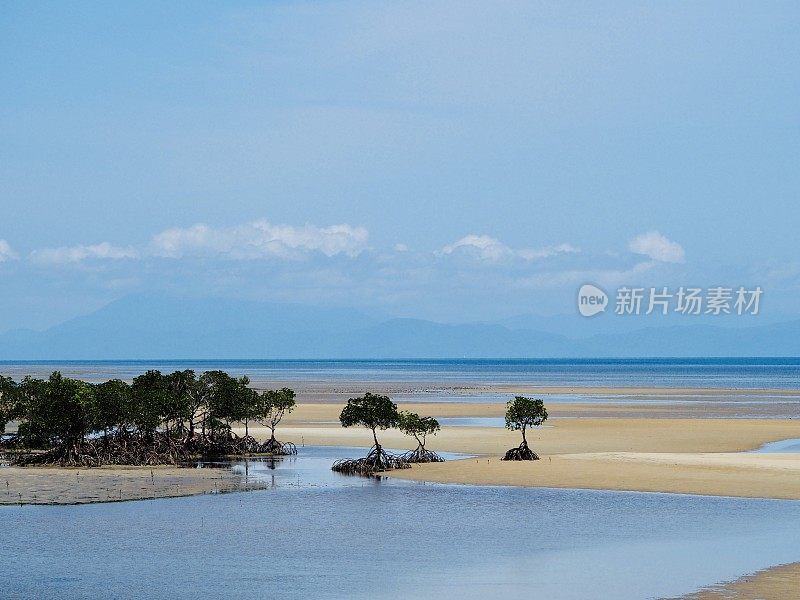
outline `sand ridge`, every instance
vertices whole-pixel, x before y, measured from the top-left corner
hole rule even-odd
[[[387,473],[390,477],[446,483],[597,489],[792,499],[800,499],[800,454],[758,454],[745,452],[772,441],[800,437],[800,420],[782,419],[680,419],[639,417],[594,419],[572,417],[558,405],[554,405],[548,425],[531,432],[528,439],[544,459],[534,463],[508,463],[498,460],[505,450],[519,443],[519,434],[499,427],[467,427],[445,426],[437,436],[430,438],[429,449],[477,455],[481,458],[426,465],[416,465],[412,469]],[[280,431],[282,438],[300,444],[369,447],[372,434],[361,428],[342,429],[337,421],[342,404],[330,403],[299,407],[283,425]],[[484,403],[409,403],[400,407],[439,417],[470,416],[502,416],[503,405]],[[385,447],[408,448],[410,440],[396,430],[381,432],[380,439]],[[250,427],[257,438],[266,435],[266,430]]]

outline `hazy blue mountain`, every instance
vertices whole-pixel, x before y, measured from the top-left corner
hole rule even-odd
[[[389,319],[384,315],[356,310],[211,298],[199,299],[131,295],[94,312],[43,331],[15,330],[0,334],[0,360],[212,358],[354,358],[603,357],[726,356],[800,356],[800,320],[745,328],[692,323],[609,332],[602,323],[589,327],[586,319],[568,317],[550,318],[523,317],[503,323],[444,324],[415,319]]]

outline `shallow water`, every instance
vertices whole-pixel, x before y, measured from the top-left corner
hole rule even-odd
[[[301,447],[297,459],[248,462],[248,476],[275,484],[271,489],[246,493],[124,503],[55,507],[2,507],[0,514],[4,526],[0,571],[1,597],[118,598],[164,597],[289,598],[537,598],[553,600],[587,598],[641,599],[686,592],[703,585],[782,562],[800,560],[800,502],[591,491],[449,486],[343,476],[329,471],[332,461],[364,450]]]
[[[792,438],[794,439],[789,439],[772,442],[765,444],[751,452],[757,453],[796,453],[800,452],[800,438]]]
[[[441,426],[470,427],[481,427],[506,428],[505,417],[438,417],[437,419]],[[535,431],[544,428],[553,428],[553,425],[541,425],[528,431]]]
[[[441,426],[474,427],[484,427],[505,428],[505,419],[502,417],[439,417],[437,419]]]

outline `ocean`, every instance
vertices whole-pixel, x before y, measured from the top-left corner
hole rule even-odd
[[[200,371],[221,369],[237,375],[247,375],[255,382],[386,383],[422,386],[428,383],[443,385],[489,386],[506,384],[540,386],[594,387],[678,387],[760,389],[792,389],[800,387],[800,358],[714,358],[704,359],[669,358],[665,359],[484,359],[410,360],[154,360],[72,361],[0,361],[0,373],[20,378],[26,375],[45,376],[56,369],[66,375],[94,381],[117,377],[129,379],[149,369],[168,371],[191,368]]]

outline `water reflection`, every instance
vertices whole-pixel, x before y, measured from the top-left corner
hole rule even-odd
[[[408,485],[408,482],[391,479],[379,475],[368,477],[332,472],[331,467],[334,461],[345,458],[357,458],[366,454],[369,449],[353,447],[336,447],[306,446],[298,449],[298,455],[275,457],[252,457],[222,461],[200,461],[192,465],[196,468],[218,467],[229,468],[244,478],[248,486],[275,488],[280,487],[303,488],[334,487],[358,487],[371,486],[381,483],[392,485]],[[448,452],[443,452],[439,455],[448,460],[470,457],[472,455]],[[399,454],[405,451],[400,449],[387,449],[389,452]]]
[[[272,488],[246,493],[82,506],[11,506],[0,509],[4,527],[0,573],[3,598],[59,598],[224,597],[228,600],[263,598],[434,598],[438,600],[491,597],[560,600],[599,598],[629,600],[675,595],[771,565],[800,560],[800,502],[608,492],[434,485],[385,479],[342,476],[329,470],[336,458],[362,455],[364,448],[305,448],[295,457],[235,461],[230,465],[252,480],[267,480]]]

